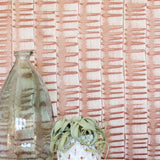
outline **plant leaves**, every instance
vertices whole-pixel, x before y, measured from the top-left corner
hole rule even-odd
[[[63,125],[65,121],[65,119],[61,119],[63,120],[60,120],[56,122],[55,123],[53,127],[52,134],[54,131],[54,133],[58,132],[58,131]]]
[[[91,130],[95,131],[95,126],[94,126],[89,123],[84,119],[82,119],[79,123],[79,125],[83,128],[85,129],[83,130]]]
[[[78,123],[74,123],[71,125],[71,129],[70,132],[71,130],[71,135],[74,139],[78,140],[79,134],[79,124]]]
[[[62,132],[66,130],[67,131],[66,127],[70,124],[70,121],[69,120],[65,120],[65,121],[61,127],[60,131]]]
[[[59,151],[65,152],[69,149],[74,145],[74,142],[70,142],[72,138],[87,146],[88,146],[88,151],[94,151],[100,153],[102,153],[104,150],[107,144],[107,141],[105,136],[105,132],[104,132],[106,129],[107,128],[103,129],[102,128],[97,120],[91,117],[85,117],[77,116],[79,117],[74,117],[71,119],[61,119],[54,123],[53,128],[51,134],[51,141],[50,148],[52,152],[55,152],[57,150],[61,150]],[[96,149],[94,149],[93,145],[97,146],[96,147]]]
[[[50,149],[53,153],[55,149],[56,151],[57,149],[57,145],[56,145],[58,142],[61,135],[61,133],[58,133],[58,134],[51,137]]]
[[[85,117],[85,121],[86,120],[91,123],[94,123],[92,124],[96,126],[97,124],[98,126],[98,121],[95,119],[91,117]]]
[[[62,151],[63,153],[65,145],[67,145],[66,141],[67,143],[67,138],[70,134],[70,132],[65,132],[61,137],[58,147],[58,149]]]

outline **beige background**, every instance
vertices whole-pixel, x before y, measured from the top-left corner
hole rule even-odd
[[[101,121],[107,121],[108,127],[106,133],[110,146],[109,159],[118,159],[151,160],[153,159],[160,160],[160,0],[0,0],[0,87],[2,86],[15,60],[13,53],[16,50],[32,50],[36,53],[32,56],[31,60],[41,74],[48,88],[52,100],[55,119],[65,117],[69,117],[76,115],[92,116]]]

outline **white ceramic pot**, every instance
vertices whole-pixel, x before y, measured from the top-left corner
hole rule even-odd
[[[58,151],[57,152],[57,159],[60,160],[101,160],[101,155],[95,152],[85,151],[90,148],[88,148],[88,147],[79,143],[79,142],[72,139],[71,142],[71,144],[74,140],[75,143],[68,151],[63,153],[64,152]],[[92,146],[93,148],[95,147],[93,146]]]

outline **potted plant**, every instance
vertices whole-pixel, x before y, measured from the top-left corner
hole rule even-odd
[[[53,153],[57,152],[57,156],[58,160],[71,160],[75,159],[84,160],[100,160],[101,158],[101,154],[104,150],[106,147],[107,143],[104,131],[100,126],[100,124],[97,120],[93,119],[95,118],[78,116],[79,117],[74,117],[70,119],[61,119],[55,122],[51,133],[51,141],[50,148]]]

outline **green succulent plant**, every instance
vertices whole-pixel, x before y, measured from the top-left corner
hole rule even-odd
[[[78,117],[74,117],[71,119],[63,119],[59,120],[54,123],[53,128],[51,134],[51,139],[50,148],[53,153],[54,153],[58,150],[64,152],[68,151],[74,144],[74,142],[71,143],[71,139],[74,139],[82,144],[87,146],[89,149],[86,151],[90,151],[97,152],[100,154],[105,150],[107,143],[107,142],[104,131],[106,129],[102,129],[99,122],[93,118],[89,117],[85,117],[79,116]],[[95,145],[95,149],[91,146]]]

